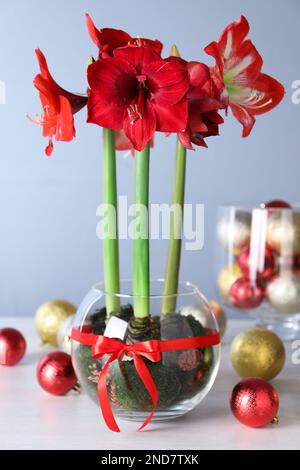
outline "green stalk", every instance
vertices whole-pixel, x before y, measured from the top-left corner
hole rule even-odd
[[[120,288],[119,273],[119,256],[118,239],[117,216],[117,188],[116,165],[115,138],[114,130],[103,128],[103,203],[108,205],[106,215],[108,218],[108,230],[103,242],[104,279],[105,284],[106,296],[106,302],[107,318],[113,313],[120,313],[120,302],[119,297],[115,295],[119,293]],[[114,208],[114,214],[110,213],[112,208]]]
[[[179,275],[181,253],[182,239],[182,230],[185,188],[186,160],[186,149],[177,138],[175,167],[173,193],[172,208],[170,219],[170,237],[168,251],[167,264],[165,276],[164,293],[164,297],[162,305],[162,314],[173,312],[176,310],[176,306]]]
[[[133,284],[134,306],[134,315],[138,318],[146,318],[149,314],[149,225],[148,209],[149,201],[149,167],[150,145],[148,144],[141,152],[135,151],[135,179],[134,202],[139,215],[139,224],[135,224],[138,231],[135,235],[133,242]]]

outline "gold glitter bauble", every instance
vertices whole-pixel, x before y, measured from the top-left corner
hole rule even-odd
[[[217,321],[219,328],[220,335],[222,338],[224,334],[226,329],[227,322],[227,318],[225,313],[223,309],[219,303],[214,300],[210,300],[208,303]]]
[[[288,211],[274,211],[269,215],[267,225],[267,242],[271,248],[284,255],[292,255],[300,252],[300,213]]]
[[[37,311],[35,317],[35,323],[37,331],[43,343],[48,343],[54,346],[58,346],[57,339],[57,334],[60,327],[62,323],[68,316],[73,315],[76,311],[76,307],[72,304],[66,301],[62,300],[54,300],[45,303],[40,306]]]
[[[247,212],[238,211],[234,213],[232,219],[230,216],[222,218],[219,222],[217,227],[217,231],[218,237],[223,247],[227,250],[234,253],[235,255],[239,254],[242,249],[248,244],[250,240],[251,230],[251,214]]]
[[[222,298],[225,302],[230,302],[229,298],[229,294],[231,286],[233,285],[236,280],[243,276],[243,275],[242,271],[237,263],[235,263],[224,267],[220,272],[217,280],[220,293],[220,294]]]
[[[277,335],[271,331],[263,328],[256,327],[239,334],[234,340],[231,346],[231,358],[232,364],[237,373],[242,377],[258,377],[266,380],[270,380],[277,376],[283,368],[285,361],[285,351],[283,343]]]
[[[266,296],[273,308],[277,311],[284,314],[291,314],[300,313],[300,276],[290,273],[285,273],[287,274],[282,274],[274,278],[268,285],[266,291]]]

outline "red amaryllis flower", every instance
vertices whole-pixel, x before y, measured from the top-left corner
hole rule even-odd
[[[187,101],[185,96],[188,89],[189,82],[186,68],[180,64],[164,61],[153,49],[143,46],[129,46],[115,49],[113,58],[99,59],[88,67],[88,78],[90,89],[88,104],[88,122],[94,123],[104,127],[116,130],[123,129],[135,149],[141,151],[153,137],[155,130],[165,132],[176,132],[185,129],[187,120]]]
[[[214,98],[215,93],[213,80],[212,81],[209,67],[202,63],[196,62],[187,62],[180,58],[176,57],[169,57],[170,61],[184,64],[187,69],[190,81],[187,95],[188,103],[188,119],[186,129],[178,133],[178,137],[182,144],[189,149],[194,149],[192,144],[199,146],[207,147],[205,140],[206,137],[219,135],[219,125],[224,122],[223,118],[219,115],[217,111],[224,107],[220,101]]]
[[[34,78],[34,86],[38,89],[43,110],[43,114],[33,119],[28,116],[30,120],[42,127],[44,136],[49,138],[49,142],[45,150],[46,155],[51,156],[53,149],[53,135],[57,141],[71,141],[75,136],[74,120],[73,115],[87,104],[87,96],[82,96],[71,93],[63,89],[55,82],[50,73],[45,57],[41,51],[37,48],[36,53],[40,68],[40,73]]]
[[[263,60],[253,44],[249,39],[245,40],[250,28],[248,22],[243,15],[239,20],[229,25],[222,34],[218,42],[213,42],[205,48],[205,52],[216,59],[216,63],[212,70],[213,77],[216,85],[218,87],[221,98],[226,106],[230,106],[235,117],[243,126],[243,138],[249,135],[255,122],[255,115],[266,113],[279,104],[284,95],[284,88],[280,83],[270,76],[261,73],[261,69],[263,64]]]
[[[99,57],[104,58],[111,57],[115,48],[122,47],[129,45],[134,45],[150,47],[158,54],[162,54],[161,53],[163,46],[160,41],[137,37],[135,38],[131,37],[127,32],[121,30],[110,28],[97,29],[94,24],[90,16],[86,14],[87,27],[92,40],[99,49]]]

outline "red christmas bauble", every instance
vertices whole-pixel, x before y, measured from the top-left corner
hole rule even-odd
[[[241,309],[254,309],[258,307],[261,303],[264,297],[264,291],[260,286],[254,285],[247,277],[243,277],[236,280],[230,289],[230,299],[233,305]]]
[[[271,384],[262,379],[256,378],[247,378],[238,383],[233,390],[230,402],[231,409],[234,416],[243,424],[253,428],[262,427],[272,422],[277,422],[278,420],[277,415],[279,407],[279,398],[276,390]]]
[[[26,342],[24,337],[18,330],[11,328],[4,328],[0,330],[0,365],[12,366],[18,363],[23,357],[25,353],[26,349]]]
[[[54,395],[64,395],[77,385],[77,379],[72,363],[71,356],[64,352],[60,351],[55,351],[44,356],[40,361],[37,367],[37,378],[40,385],[47,392]]]
[[[296,274],[300,276],[300,254],[298,254],[294,256],[293,263],[293,269]]]
[[[237,259],[239,265],[246,277],[249,277],[251,273],[252,264],[254,265],[253,267],[257,282],[264,285],[272,276],[274,274],[276,262],[275,261],[275,257],[272,251],[266,246],[264,256],[264,260],[261,267],[260,264],[260,260],[251,259],[251,256],[249,248],[246,249],[241,252]]]
[[[283,208],[291,209],[292,207],[290,204],[282,200],[273,200],[266,203],[262,204],[262,207],[265,208],[278,208],[285,209]]]

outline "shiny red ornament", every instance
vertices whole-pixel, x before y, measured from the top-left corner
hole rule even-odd
[[[255,116],[265,113],[269,111],[279,104],[285,93],[284,88],[277,80],[261,72],[263,63],[262,58],[253,44],[249,39],[246,39],[250,29],[247,19],[242,15],[239,20],[227,26],[218,41],[211,42],[205,49],[205,52],[214,57],[216,62],[212,70],[213,79],[219,95],[226,107],[230,107],[234,116],[243,126],[243,137],[247,137],[250,133],[255,123]]]
[[[287,209],[291,209],[292,207],[290,204],[282,200],[273,200],[266,203],[262,204],[262,207],[265,208],[277,208],[282,209],[286,208]]]
[[[264,290],[260,286],[253,284],[247,277],[242,277],[235,281],[231,287],[229,293],[232,304],[236,307],[240,309],[254,309],[258,307],[261,303],[264,297]]]
[[[259,265],[260,261],[259,259],[253,267],[254,269],[255,279],[259,285],[264,285],[271,278],[274,273],[276,264],[274,253],[266,246],[264,256],[264,261],[262,266]],[[245,276],[249,278],[252,275],[251,270],[251,261],[255,262],[251,260],[251,254],[249,248],[245,248],[240,254],[237,259],[238,263]]]
[[[294,256],[293,263],[293,269],[296,274],[300,276],[300,254],[298,254]]]
[[[230,402],[231,410],[236,419],[245,425],[254,428],[262,427],[273,422],[278,422],[277,414],[279,407],[279,398],[276,390],[271,384],[262,379],[256,378],[246,378],[238,383],[233,390]]]
[[[12,328],[4,328],[0,330],[0,364],[7,366],[12,366],[18,363],[23,357],[25,353],[26,349],[26,343],[25,339],[21,333],[17,330]]]
[[[72,363],[71,356],[64,352],[56,351],[46,355],[42,358],[37,367],[37,378],[40,385],[47,392],[54,395],[64,395],[76,386],[77,382],[77,378]]]

